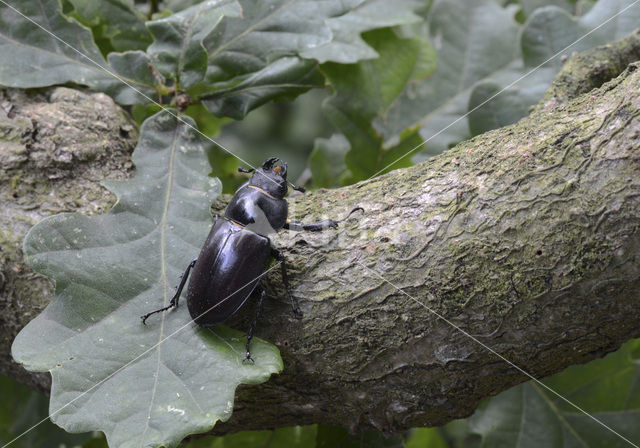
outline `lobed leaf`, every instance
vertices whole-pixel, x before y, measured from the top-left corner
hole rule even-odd
[[[319,2],[311,0],[288,1],[284,0],[244,0],[242,4],[243,12],[242,18],[229,18],[205,40],[205,44],[209,57],[207,72],[201,86],[196,87],[193,94],[202,99],[204,105],[213,113],[219,116],[225,115],[240,119],[252,109],[270,100],[284,96],[290,98],[315,87],[323,86],[314,61],[304,60],[296,55],[306,49],[318,46],[331,40],[331,31],[325,23],[326,18],[346,13],[349,7],[362,2],[362,0],[352,0],[345,2],[331,0]]]
[[[492,79],[480,82],[473,88],[469,101],[469,128],[473,136],[495,128],[511,124],[528,114],[530,108],[540,100],[562,66],[562,58],[556,55],[561,52],[566,56],[575,51],[581,51],[619,39],[632,32],[640,21],[640,5],[632,6],[632,1],[622,0],[614,2],[599,2],[582,17],[573,17],[563,9],[552,6],[541,8],[534,11],[522,30],[520,41],[522,52],[522,61],[518,61],[506,70],[496,74]],[[493,92],[489,95],[491,88],[487,89],[487,84],[494,83]],[[606,21],[624,10],[624,12],[610,22]]]
[[[245,339],[243,333],[223,327],[204,329],[192,322],[185,306],[151,319],[143,326],[139,316],[168,302],[177,278],[189,262],[197,256],[211,224],[208,206],[221,190],[219,180],[207,177],[208,166],[204,151],[205,143],[192,128],[194,122],[186,117],[186,125],[165,110],[144,121],[133,159],[138,169],[136,176],[127,182],[108,182],[108,187],[118,195],[118,202],[109,214],[91,217],[74,214],[61,214],[42,221],[31,230],[25,239],[24,252],[33,268],[56,280],[56,294],[51,304],[19,333],[12,347],[13,357],[30,370],[52,372],[51,406],[52,421],[71,432],[104,431],[111,447],[175,446],[188,434],[207,431],[219,420],[227,420],[232,412],[235,387],[241,383],[259,383],[283,367],[276,347],[260,341],[251,344],[256,365],[243,365]]]
[[[522,35],[521,42],[524,61],[527,67],[534,67],[540,64],[553,65],[558,71],[562,64],[559,57],[546,61],[560,51],[564,51],[568,54],[575,51],[579,52],[620,39],[634,31],[640,22],[640,5],[630,0],[617,0],[606,2],[597,2],[589,12],[581,17],[574,17],[558,7],[550,6],[536,10],[527,23]],[[565,50],[567,46],[571,47]]]
[[[177,12],[181,11],[197,4],[203,0],[164,0],[162,4],[164,11]]]
[[[147,104],[151,101],[158,101],[156,86],[157,82],[151,68],[151,60],[145,52],[139,51],[128,51],[124,53],[112,53],[108,55],[108,60],[110,71],[118,77],[110,76],[93,84],[94,89],[107,93],[118,103],[124,105]]]
[[[312,88],[324,86],[324,79],[318,70],[317,61],[353,62],[378,55],[359,35],[364,31],[380,27],[414,22],[420,18],[411,12],[420,6],[418,0],[402,0],[393,6],[381,0],[209,0],[196,4],[189,1],[173,1],[168,6],[179,12],[164,11],[163,17],[146,23],[148,31],[142,27],[143,19],[131,0],[109,0],[102,2],[72,0],[73,14],[94,31],[62,15],[60,0],[26,0],[20,3],[21,12],[44,27],[44,31],[4,5],[0,10],[0,60],[8,62],[0,65],[0,83],[13,87],[38,87],[73,82],[107,93],[124,105],[146,104],[170,96],[176,87],[202,102],[213,114],[241,119],[251,110],[271,100],[291,99]],[[109,56],[106,63],[100,49]],[[72,47],[55,39],[54,34]]]

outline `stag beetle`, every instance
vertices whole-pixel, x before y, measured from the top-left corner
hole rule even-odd
[[[253,174],[250,180],[238,189],[225,210],[223,218],[216,219],[198,257],[189,264],[183,274],[169,305],[141,316],[143,324],[152,315],[178,306],[179,299],[191,270],[193,269],[187,292],[187,304],[191,317],[200,326],[211,327],[221,324],[240,309],[254,292],[260,293],[257,310],[247,335],[245,362],[253,362],[250,353],[250,344],[266,293],[258,284],[265,273],[272,258],[281,262],[282,279],[294,313],[298,317],[300,313],[292,295],[283,254],[271,245],[267,235],[281,229],[319,231],[338,227],[338,223],[345,220],[357,210],[364,211],[361,207],[356,207],[341,221],[326,220],[310,224],[291,222],[287,219],[288,205],[284,198],[290,185],[294,190],[304,192],[304,188],[296,186],[287,180],[287,164],[276,157],[270,157],[260,168],[253,170],[238,168],[240,172]]]

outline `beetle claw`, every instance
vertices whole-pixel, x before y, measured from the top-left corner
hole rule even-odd
[[[243,360],[243,364],[255,364],[255,363],[254,359],[250,356],[250,352],[248,351],[247,350],[245,359]]]

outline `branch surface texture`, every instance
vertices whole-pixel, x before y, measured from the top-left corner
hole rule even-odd
[[[511,126],[483,134],[419,165],[337,190],[320,190],[290,199],[290,219],[309,221],[341,217],[358,204],[367,211],[342,224],[339,230],[320,234],[283,232],[273,241],[286,255],[294,293],[305,316],[300,320],[292,319],[278,273],[268,276],[269,296],[256,334],[279,346],[286,370],[263,385],[240,387],[232,420],[216,427],[216,432],[318,423],[396,431],[418,426],[439,425],[471,414],[480,401],[529,378],[433,313],[442,316],[538,379],[606,354],[640,333],[640,129],[640,62],[639,40],[638,32],[624,42],[627,59],[597,84],[586,89],[574,86],[570,73],[581,61],[569,63],[550,92],[530,116]],[[228,324],[245,329],[254,310],[250,308]],[[22,303],[25,316],[43,304]],[[17,321],[23,326],[29,318],[18,313]],[[582,79],[591,72],[584,67]]]

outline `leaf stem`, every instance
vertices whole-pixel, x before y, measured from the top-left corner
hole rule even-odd
[[[158,0],[149,0],[149,7],[148,20],[151,20],[153,15],[159,11],[158,2]]]

